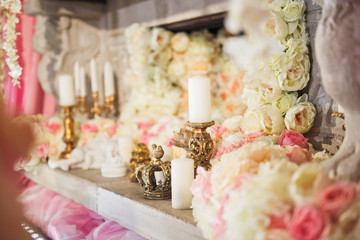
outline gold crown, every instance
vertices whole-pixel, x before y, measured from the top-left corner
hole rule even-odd
[[[138,143],[134,145],[131,153],[132,157],[131,157],[129,165],[131,173],[130,176],[130,181],[135,182],[137,182],[137,179],[135,174],[136,170],[141,164],[148,163],[151,161],[150,154],[150,152],[147,146],[143,143]]]
[[[137,168],[136,172],[136,176],[139,182],[144,188],[144,197],[148,199],[158,200],[165,199],[171,199],[171,165],[169,161],[163,161],[160,159],[164,156],[164,152],[161,146],[157,146],[153,143],[152,148],[153,148],[152,155],[154,159],[150,163],[146,163]],[[156,181],[155,174],[158,171],[162,171],[164,177],[164,181]]]

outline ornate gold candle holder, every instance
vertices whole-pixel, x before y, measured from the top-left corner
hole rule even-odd
[[[102,112],[102,110],[100,106],[99,107],[99,103],[98,92],[92,92],[93,103],[93,107],[90,109],[90,113],[94,115],[94,118],[98,118]]]
[[[144,188],[144,197],[147,199],[156,200],[171,199],[171,166],[170,161],[163,161],[160,159],[164,156],[164,152],[161,146],[157,146],[154,144],[152,144],[153,150],[152,155],[155,159],[148,163],[143,164],[137,168],[136,173],[136,177],[139,182]],[[155,172],[157,172],[160,171],[163,173],[164,179],[163,177],[164,182],[160,181],[157,183],[155,176]]]
[[[76,138],[74,130],[74,121],[72,117],[72,110],[73,106],[62,106],[63,109],[64,107],[64,112],[65,116],[64,121],[64,134],[62,140],[65,142],[66,146],[65,150],[60,154],[60,159],[69,159],[71,156],[71,152],[74,148],[74,145]]]
[[[115,112],[115,95],[111,95],[113,96],[109,96],[105,98],[105,105],[104,112],[107,116],[108,115]]]
[[[150,156],[150,152],[148,148],[145,144],[141,143],[138,143],[134,145],[134,146],[131,153],[131,157],[129,165],[130,169],[130,181],[133,182],[137,182],[137,179],[135,174],[136,170],[141,164],[145,163],[149,163],[151,160]]]
[[[213,141],[210,135],[206,130],[210,126],[214,125],[214,121],[203,123],[195,123],[187,122],[184,128],[180,129],[180,133],[175,133],[175,140],[171,141],[172,145],[185,149],[187,152],[186,157],[190,158],[194,160],[194,167],[195,169],[200,166],[205,168],[207,170],[211,169],[210,159],[212,155],[214,146]]]
[[[85,114],[83,113],[88,113],[89,109],[87,105],[86,104],[86,97],[79,96],[76,98],[77,104],[77,109],[80,113]]]

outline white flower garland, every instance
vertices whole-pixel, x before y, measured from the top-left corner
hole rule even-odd
[[[19,57],[17,53],[16,44],[16,39],[18,34],[16,32],[16,25],[19,21],[16,15],[21,13],[21,9],[22,5],[20,0],[1,0],[0,5],[2,10],[6,10],[5,15],[7,19],[6,23],[3,29],[5,33],[4,41],[2,47],[6,52],[7,55],[6,62],[10,70],[9,74],[12,78],[12,82],[14,86],[18,86],[20,89],[20,83],[19,79],[22,73],[22,67],[20,66],[18,61]]]

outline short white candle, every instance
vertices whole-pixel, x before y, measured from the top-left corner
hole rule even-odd
[[[189,122],[196,123],[202,123],[211,121],[211,112],[210,107],[211,107],[210,84],[210,79],[206,77],[198,76],[196,77],[189,78],[188,83],[188,91],[189,113]]]
[[[86,97],[86,80],[85,71],[83,67],[80,67],[79,73],[80,85],[80,92],[79,96],[84,97]]]
[[[156,182],[156,185],[159,185],[160,181],[161,181],[163,185],[165,181],[163,171],[155,171],[154,174]]]
[[[91,84],[92,92],[97,92],[98,90],[97,74],[96,67],[95,59],[92,58],[90,62],[90,66],[91,80]]]
[[[114,79],[112,66],[111,66],[110,62],[107,61],[105,64],[104,71],[104,79],[105,91],[105,95],[106,97],[114,95],[115,93]]]
[[[74,66],[74,72],[75,88],[75,95],[78,96],[80,95],[80,69],[79,62],[77,61]]]
[[[62,106],[71,106],[75,105],[75,98],[74,87],[74,83],[73,79],[71,75],[63,74],[65,75],[61,75],[58,77],[59,95],[59,105]]]
[[[194,178],[194,160],[187,158],[178,158],[180,159],[175,159],[171,161],[171,165],[172,197],[172,207],[176,209],[190,209],[191,203],[193,196],[190,190],[190,187]]]

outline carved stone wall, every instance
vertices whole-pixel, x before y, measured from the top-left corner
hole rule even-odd
[[[98,79],[103,71],[103,63],[107,60],[112,62],[116,76],[120,106],[127,98],[129,91],[126,82],[122,77],[127,67],[127,57],[124,33],[125,28],[135,22],[141,22],[151,26],[160,25],[225,11],[227,6],[227,1],[215,0],[185,0],[181,1],[175,0],[139,0],[127,1],[109,0],[105,3],[87,1],[76,1],[30,0],[25,4],[24,9],[27,14],[37,16],[36,32],[33,46],[35,50],[43,55],[38,71],[40,80],[44,90],[56,96],[57,92],[57,76],[62,73],[72,74],[75,61],[79,61],[87,73],[88,93],[90,93],[89,64],[91,58],[95,58],[98,65]],[[336,103],[327,95],[322,86],[320,73],[313,48],[316,29],[321,16],[321,7],[313,4],[311,0],[306,0],[307,6],[307,21],[310,40],[310,56],[312,60],[311,80],[304,92],[308,92],[310,100],[316,105],[317,115],[313,129],[307,134],[316,149],[326,148],[334,153],[341,142],[344,133],[341,127],[341,120],[336,120],[331,117],[331,113],[337,109]],[[103,102],[103,95],[99,97]]]

